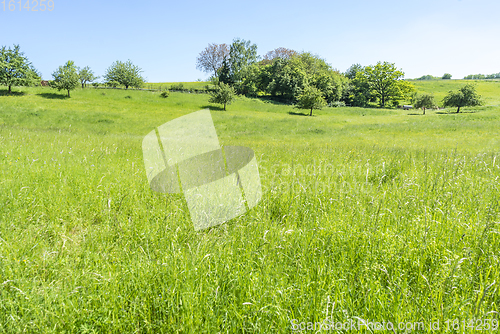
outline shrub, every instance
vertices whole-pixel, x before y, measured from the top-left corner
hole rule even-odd
[[[168,98],[169,96],[169,92],[170,91],[167,90],[163,91],[161,94],[160,92],[160,97],[164,98]]]
[[[179,84],[172,84],[170,88],[170,90],[182,90],[180,91],[184,90],[184,87],[182,83],[177,83]]]

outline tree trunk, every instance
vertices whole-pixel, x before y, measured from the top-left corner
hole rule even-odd
[[[313,108],[311,108],[309,116],[312,116]]]
[[[11,85],[9,85],[8,88],[8,92],[10,95],[12,91],[11,90]]]
[[[423,115],[425,115],[425,106],[423,109]]]
[[[224,103],[224,111],[226,111],[226,103]]]
[[[82,81],[82,90],[84,87],[84,83]]]
[[[126,89],[128,89],[128,87],[130,86],[126,85]]]
[[[68,97],[70,97],[70,90],[68,90]]]
[[[460,109],[460,106],[459,106],[456,113],[459,113]]]

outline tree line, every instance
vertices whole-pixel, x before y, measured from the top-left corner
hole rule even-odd
[[[364,107],[374,102],[381,107],[395,107],[403,100],[410,100],[421,108],[432,108],[433,96],[417,95],[413,84],[404,80],[404,72],[392,63],[379,61],[376,65],[363,66],[354,63],[344,74],[340,72],[318,56],[307,52],[301,52],[281,47],[268,52],[262,57],[257,56],[257,45],[242,39],[234,39],[231,45],[223,44],[209,44],[198,56],[196,62],[197,68],[211,74],[211,80],[215,88],[211,94],[210,102],[224,104],[224,111],[234,98],[235,93],[250,96],[266,95],[294,104],[298,108],[309,109],[312,116],[313,109],[321,109],[324,105],[337,106],[347,105]],[[0,85],[8,86],[9,95],[13,86],[27,86],[40,84],[41,75],[20,49],[18,44],[12,48],[0,47]],[[70,91],[81,85],[83,89],[87,84],[95,82],[98,78],[88,66],[81,68],[76,66],[73,61],[68,61],[52,73],[53,79],[48,84],[53,88],[66,91],[70,98]],[[131,87],[141,88],[145,81],[141,74],[143,70],[129,60],[125,62],[116,61],[107,69],[104,78],[105,84],[111,87],[122,85],[127,89]],[[456,92],[450,92],[443,101],[443,106],[456,106],[459,113],[461,107],[480,105],[481,101],[473,85],[467,85]],[[445,74],[442,79],[449,79],[452,75]]]
[[[4,85],[8,87],[8,93],[12,93],[12,86],[30,86],[39,85],[41,81],[41,74],[33,65],[20,49],[19,45],[14,45],[12,49],[2,45],[0,52],[0,85]],[[69,98],[70,92],[80,85],[83,89],[88,84],[93,83],[101,77],[95,75],[89,66],[81,67],[77,67],[73,61],[69,60],[63,65],[58,67],[52,74],[53,80],[48,81],[50,87],[60,90],[66,90]],[[135,65],[129,60],[125,62],[115,61],[105,72],[104,79],[106,86],[115,87],[122,85],[127,88],[132,87],[140,88],[146,80],[142,77],[142,69]]]
[[[401,101],[410,101],[425,114],[425,109],[437,107],[432,94],[416,94],[415,86],[404,79],[404,72],[393,63],[381,61],[374,65],[363,66],[355,63],[344,74],[334,68],[323,59],[308,52],[301,52],[281,47],[268,52],[262,57],[257,56],[257,46],[249,41],[237,38],[230,45],[212,43],[199,53],[196,62],[196,68],[211,74],[210,79],[220,92],[220,97],[212,100],[225,105],[233,99],[232,94],[241,94],[249,96],[267,95],[277,99],[282,99],[296,105],[298,108],[309,109],[312,116],[313,109],[321,109],[324,105],[337,106],[351,106],[366,107],[374,103],[381,107],[395,107],[400,105]],[[458,113],[461,107],[481,105],[481,100],[473,85],[466,85],[457,91],[450,91],[442,102],[443,106],[456,107]],[[450,80],[452,75],[446,72],[440,79]],[[439,79],[429,75],[418,79]]]
[[[211,74],[211,81],[216,85],[223,84],[231,86],[237,94],[243,94],[249,96],[266,95],[293,103],[299,103],[319,93],[326,104],[330,105],[340,102],[348,105],[365,107],[370,103],[376,103],[382,107],[399,105],[400,101],[409,98],[415,89],[412,84],[403,80],[405,74],[392,63],[379,61],[376,65],[364,66],[355,63],[344,74],[334,68],[323,59],[308,52],[301,52],[281,47],[268,52],[262,57],[257,56],[257,46],[249,41],[241,39],[235,39],[230,45],[224,44],[209,44],[198,56],[196,62],[196,68]]]

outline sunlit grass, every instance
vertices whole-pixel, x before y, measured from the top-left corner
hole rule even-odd
[[[409,322],[439,320],[453,319],[498,318],[500,251],[499,223],[500,177],[499,108],[492,105],[464,110],[468,113],[412,115],[415,111],[351,108],[326,108],[309,117],[292,114],[302,112],[289,106],[241,97],[224,112],[203,94],[172,93],[166,100],[153,92],[89,89],[75,91],[70,99],[58,98],[58,92],[44,88],[15,88],[25,95],[0,97],[0,332],[143,333],[291,332],[291,320],[318,322],[328,318],[336,322],[359,318],[374,321]],[[183,196],[153,193],[149,188],[143,166],[141,140],[151,129],[179,116],[210,107],[221,144],[251,146],[258,160],[264,194],[261,203],[247,214],[215,228],[195,233]]]

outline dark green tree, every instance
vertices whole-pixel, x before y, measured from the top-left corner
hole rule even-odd
[[[137,66],[132,64],[133,63],[129,60],[126,62],[115,61],[106,71],[104,78],[107,83],[117,83],[124,86],[127,90],[129,86],[130,87],[140,88],[144,84],[145,80],[141,75],[142,69]]]
[[[220,82],[218,86],[215,87],[214,91],[210,93],[209,103],[213,103],[222,104],[224,105],[224,110],[226,110],[226,104],[231,104],[235,97],[235,92],[233,87],[224,83]]]
[[[364,67],[359,64],[353,64],[347,70],[344,75],[348,78],[352,80],[357,76],[355,75],[359,72],[362,72],[364,69]]]
[[[452,77],[452,75],[448,73],[445,73],[442,77],[442,79],[451,79]]]
[[[40,84],[41,76],[32,65],[28,58],[24,56],[24,53],[20,51],[19,45],[14,45],[13,49],[9,48],[7,49],[4,45],[0,50],[0,85],[8,86],[8,93],[12,93],[12,86],[29,86],[37,84]]]
[[[474,84],[467,84],[459,89],[458,91],[451,91],[444,97],[443,102],[443,107],[457,107],[457,113],[459,113],[461,107],[475,106],[479,106],[483,104],[481,100],[481,96],[477,93]]]
[[[237,38],[233,42],[230,46],[229,55],[229,64],[231,77],[231,81],[235,83],[242,81],[246,74],[248,67],[257,62],[257,45],[245,40]]]
[[[304,109],[309,109],[310,111],[309,116],[312,116],[313,109],[322,109],[326,104],[326,102],[321,91],[315,87],[307,86],[303,89],[303,92],[298,96],[298,100],[295,108]]]
[[[77,68],[73,61],[69,61],[64,65],[59,67],[52,75],[54,79],[51,83],[51,87],[60,90],[66,90],[68,94],[68,97],[70,97],[70,91],[76,88],[79,84],[79,78]]]

